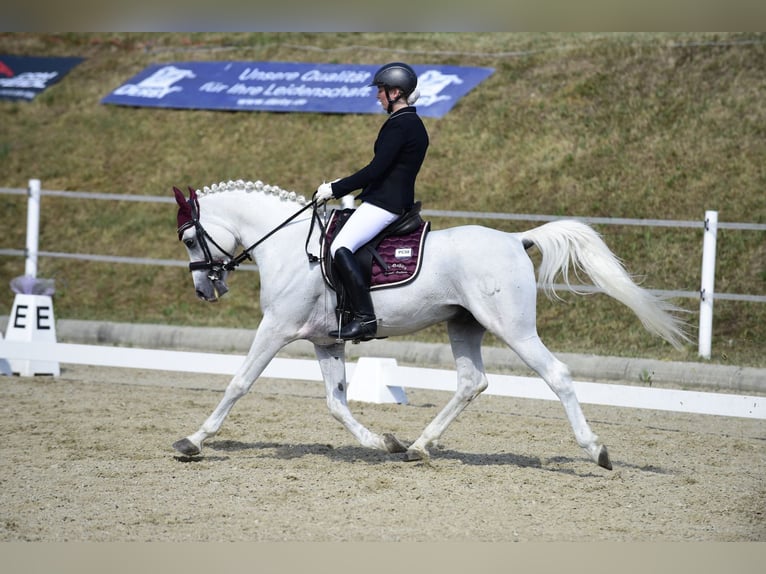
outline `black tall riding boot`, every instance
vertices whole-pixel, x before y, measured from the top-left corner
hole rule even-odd
[[[338,249],[334,257],[334,263],[347,294],[353,311],[353,319],[339,330],[330,331],[329,335],[338,339],[351,340],[374,338],[377,330],[377,323],[370,293],[363,277],[362,272],[353,254],[349,249],[343,247]]]

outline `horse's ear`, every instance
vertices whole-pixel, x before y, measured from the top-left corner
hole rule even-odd
[[[189,199],[190,199],[196,202],[197,200],[197,195],[195,189],[190,186],[188,186],[189,194],[190,192]]]
[[[175,187],[173,188],[176,200],[179,206],[177,216],[177,231],[180,240],[185,229],[193,224],[193,216],[191,208],[189,204],[184,196],[182,191]]]
[[[181,190],[174,186],[173,189],[176,200],[179,205],[180,206],[184,206],[186,203],[186,199],[183,194]]]

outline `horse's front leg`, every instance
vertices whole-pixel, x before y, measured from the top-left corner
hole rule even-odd
[[[213,412],[206,420],[198,431],[174,443],[173,447],[184,456],[194,456],[200,454],[204,441],[217,433],[236,402],[248,392],[256,380],[274,357],[292,338],[280,333],[280,329],[265,318],[257,331],[250,349],[243,363],[237,371],[225,390],[224,396]]]
[[[347,401],[347,387],[345,365],[345,343],[326,346],[315,345],[315,350],[325,384],[327,405],[333,417],[341,423],[359,442],[363,446],[390,452],[406,452],[406,447],[393,436],[389,434],[381,436],[370,431],[355,419],[349,409]]]

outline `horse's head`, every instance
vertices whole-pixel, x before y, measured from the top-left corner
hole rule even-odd
[[[207,221],[203,227],[198,198],[194,189],[189,188],[190,194],[188,200],[178,188],[174,187],[175,198],[178,204],[177,229],[179,240],[183,242],[187,250],[190,260],[189,268],[191,272],[197,296],[206,301],[215,302],[229,290],[225,281],[228,274],[227,263],[233,259],[231,253],[236,246],[236,239],[225,227],[212,221]]]

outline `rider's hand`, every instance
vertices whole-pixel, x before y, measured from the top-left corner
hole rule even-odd
[[[317,189],[315,196],[316,202],[321,202],[329,200],[333,198],[332,186],[331,183],[322,183]]]

